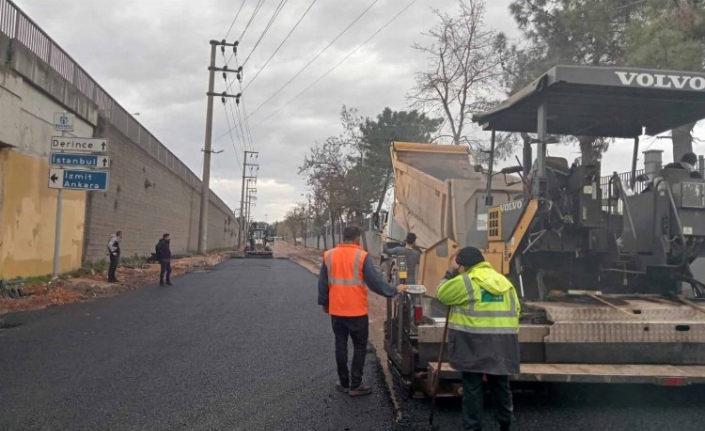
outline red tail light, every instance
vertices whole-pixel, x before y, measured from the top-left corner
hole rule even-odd
[[[423,310],[421,306],[415,306],[414,309],[414,320],[415,324],[419,324],[422,320],[423,316]]]
[[[668,378],[664,380],[663,384],[666,386],[682,386],[685,384],[685,380],[681,378]]]

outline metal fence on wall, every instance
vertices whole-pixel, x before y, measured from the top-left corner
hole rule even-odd
[[[0,0],[0,32],[22,44],[64,78],[72,84],[83,94],[97,105],[99,112],[116,128],[131,139],[197,190],[201,187],[201,180],[167,148],[147,130],[113,98],[67,53],[52,40],[49,36],[10,0]],[[217,204],[230,212],[229,208],[217,195],[211,194]]]

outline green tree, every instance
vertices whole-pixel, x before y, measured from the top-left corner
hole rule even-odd
[[[603,66],[632,66],[700,71],[703,67],[703,53],[705,49],[705,32],[703,28],[703,18],[705,14],[705,3],[699,0],[513,0],[510,9],[528,44],[504,47],[505,86],[513,92],[521,88],[555,65],[564,64]],[[691,132],[694,124],[690,124],[673,131],[674,154],[676,158],[688,151],[692,151]],[[606,147],[607,141],[592,137],[578,136],[583,160],[595,159]]]
[[[431,118],[415,110],[409,111],[393,111],[389,108],[385,108],[374,120],[368,118],[360,127],[360,138],[361,163],[355,169],[362,177],[367,179],[368,194],[377,198],[376,212],[380,211],[387,191],[391,185],[392,171],[390,147],[391,143],[395,141],[425,143],[430,143],[444,121],[440,118]]]

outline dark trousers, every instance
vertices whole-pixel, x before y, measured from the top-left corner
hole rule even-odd
[[[116,275],[115,275],[119,260],[119,254],[110,254],[110,264],[108,274],[108,281],[116,281]]]
[[[164,277],[166,274],[166,283],[170,283],[171,266],[171,262],[169,258],[164,260],[160,260],[160,267],[161,265],[160,274],[160,284],[164,284]]]
[[[345,387],[357,388],[362,383],[363,371],[369,335],[369,324],[368,315],[356,317],[349,317],[331,316],[332,326],[335,337],[335,354],[340,384]],[[348,369],[348,338],[352,339],[353,349],[353,354],[352,365],[350,373]]]
[[[481,430],[482,425],[483,399],[484,395],[483,388],[483,374],[476,373],[462,372],[462,379],[463,395],[462,406],[463,422],[464,430]],[[513,409],[512,395],[509,382],[509,376],[487,375],[487,379],[491,392],[491,397],[496,420],[501,424],[508,424],[512,423]]]

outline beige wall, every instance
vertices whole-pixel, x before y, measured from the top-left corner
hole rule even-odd
[[[51,274],[53,266],[53,259],[57,197],[57,190],[48,189],[48,165],[46,161],[5,148],[0,151],[0,170],[2,178],[2,211],[0,217],[2,228],[0,235],[0,278],[26,277]],[[86,199],[85,192],[63,191],[63,216],[60,261],[60,271],[65,272],[78,268],[81,264]]]
[[[55,112],[63,112],[66,108],[14,71],[0,67],[0,278],[28,277],[51,274],[53,267],[53,257],[57,199],[57,190],[48,189],[49,153],[50,136],[61,134],[53,130],[53,117]],[[62,237],[60,252],[60,272],[66,272],[80,267],[83,254],[83,236],[85,222],[86,192],[64,191]],[[93,125],[77,116],[73,136],[88,137],[93,136]]]

